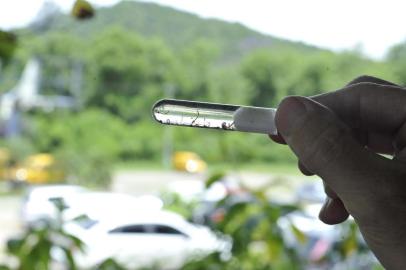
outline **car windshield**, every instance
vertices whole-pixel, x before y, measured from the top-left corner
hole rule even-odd
[[[185,234],[174,228],[166,225],[158,224],[138,224],[136,225],[127,225],[119,227],[109,231],[109,233],[143,233],[154,234],[173,235],[185,235]]]

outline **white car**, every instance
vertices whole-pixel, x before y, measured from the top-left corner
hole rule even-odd
[[[88,190],[82,187],[73,185],[43,185],[45,186],[34,187],[29,189],[24,199],[21,211],[21,216],[23,224],[30,226],[38,222],[52,218],[56,217],[57,210],[52,202],[53,200],[58,199],[63,199],[66,203],[68,200],[68,198],[81,193],[88,192]]]
[[[186,261],[196,257],[207,255],[216,251],[226,254],[232,248],[229,240],[221,239],[207,228],[189,223],[180,215],[167,211],[160,210],[158,211],[146,211],[142,213],[130,213],[126,216],[114,216],[100,220],[90,220],[84,223],[71,223],[66,225],[66,230],[83,241],[85,245],[85,252],[75,251],[75,258],[79,266],[86,269],[97,266],[108,258],[112,258],[121,265],[130,269],[153,266],[163,269],[179,269]]]
[[[83,215],[91,216],[94,218],[101,218],[105,216],[119,215],[123,212],[129,213],[142,210],[158,210],[162,208],[163,204],[162,200],[156,196],[146,195],[137,197],[125,194],[106,192],[94,192],[79,186],[69,185],[47,185],[30,189],[25,198],[22,208],[22,219],[23,223],[30,226],[40,221],[53,219],[56,217],[57,211],[52,201],[56,199],[62,199],[67,208],[64,212],[64,218],[67,220]]]
[[[68,220],[75,218],[82,215],[86,215],[96,220],[105,219],[112,219],[112,218],[137,214],[139,212],[160,210],[163,206],[163,202],[160,198],[151,195],[135,196],[120,193],[106,192],[84,192],[86,193],[81,193],[68,197],[66,201],[69,207],[64,214],[65,219]]]

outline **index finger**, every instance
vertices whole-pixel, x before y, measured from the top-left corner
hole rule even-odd
[[[347,84],[347,87],[363,83],[368,83],[379,84],[385,86],[395,86],[399,87],[399,86],[391,82],[378,78],[371,76],[363,75],[365,76],[360,76],[351,81]],[[336,103],[335,104],[335,111],[334,108],[330,108],[338,114],[340,110],[338,102],[332,94],[333,93],[325,93],[327,94],[323,94],[312,97],[311,98],[319,102],[328,107],[330,107],[329,105]],[[286,144],[282,136],[278,133],[277,135],[269,135],[270,138],[275,142],[281,144]]]
[[[342,120],[351,127],[361,129],[370,132],[375,132],[383,134],[394,134],[406,119],[406,89],[395,85],[383,85],[372,83],[359,83],[357,84],[348,86],[340,90],[333,92],[319,95],[312,97],[312,99],[328,107]]]

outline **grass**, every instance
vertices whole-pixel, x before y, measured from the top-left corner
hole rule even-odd
[[[139,160],[141,161],[122,162],[118,163],[113,166],[114,170],[118,171],[123,170],[158,170],[158,171],[162,170],[166,170],[162,164],[162,163],[154,161],[149,161]]]
[[[298,169],[296,164],[290,163],[284,163],[276,162],[274,163],[243,163],[239,164],[229,163],[219,163],[213,164],[209,162],[208,167],[210,171],[244,171],[266,173],[278,174],[291,175],[298,175],[301,173]],[[169,170],[172,168],[165,168],[162,163],[150,161],[131,161],[133,162],[119,163],[114,166],[114,169],[118,171],[123,170],[147,170],[162,171]]]
[[[213,166],[209,166],[209,169],[216,170],[216,169],[221,170],[226,170],[245,171],[265,173],[282,174],[296,175],[300,173],[297,168],[296,164],[286,163],[246,163],[244,164],[218,164]]]

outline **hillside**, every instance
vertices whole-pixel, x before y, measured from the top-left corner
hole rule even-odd
[[[123,1],[114,6],[105,8],[99,8],[94,18],[86,22],[78,22],[69,16],[65,15],[58,15],[47,28],[45,32],[59,31],[70,32],[85,37],[90,37],[108,27],[115,25],[122,26],[129,31],[133,31],[147,37],[157,37],[163,40],[174,49],[181,48],[189,45],[197,39],[205,39],[211,41],[219,47],[221,54],[221,58],[228,61],[238,59],[243,55],[255,49],[281,46],[288,47],[293,47],[299,50],[308,51],[318,50],[317,48],[299,43],[289,41],[258,33],[238,23],[230,23],[214,19],[204,19],[192,14],[180,11],[167,7],[151,3],[138,2],[134,1]]]

